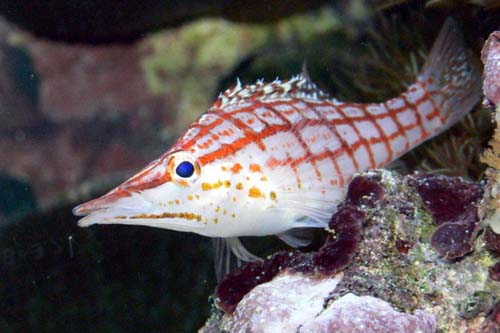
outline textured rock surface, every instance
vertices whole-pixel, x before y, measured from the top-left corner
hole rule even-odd
[[[500,303],[497,303],[494,307],[490,314],[488,316],[485,323],[481,329],[481,333],[496,333],[500,331]]]
[[[493,136],[489,142],[490,148],[485,151],[481,157],[481,161],[490,167],[485,171],[488,180],[480,212],[484,218],[484,224],[487,226],[485,236],[487,246],[490,250],[498,255],[500,252],[500,152],[500,31],[493,31],[486,41],[481,52],[481,59],[484,65],[483,82],[484,99],[483,104],[484,107],[495,107],[494,118],[496,126]],[[492,279],[500,282],[500,261],[490,268],[489,272]],[[500,327],[499,320],[495,324],[493,320],[488,326],[486,332],[492,332]]]
[[[228,317],[228,321],[223,324],[231,333],[256,332],[268,333],[277,332],[294,332],[303,324],[311,320],[322,311],[325,300],[341,279],[341,275],[326,278],[304,277],[301,273],[295,274],[285,274],[277,276],[270,282],[260,285],[254,289],[241,300],[232,317]]]
[[[485,224],[490,226],[495,233],[500,234],[500,156],[500,31],[494,31],[488,38],[482,49],[481,56],[484,65],[483,84],[483,89],[485,96],[482,106],[495,108],[494,119],[496,123],[496,127],[493,135],[489,142],[490,149],[488,149],[481,155],[481,161],[489,166],[486,172],[488,182],[481,211],[485,218]]]
[[[484,46],[481,52],[481,59],[484,65],[484,72],[483,76],[484,80],[483,89],[485,97],[483,104],[487,106],[496,105],[500,104],[500,78],[499,80],[500,72],[500,31],[496,31],[491,33],[484,45]]]
[[[264,304],[280,304],[280,313],[297,313],[298,299],[288,300],[288,295],[300,295],[305,285],[312,286],[308,281],[332,279],[332,272],[343,278],[327,293],[320,291],[324,298],[328,296],[322,311],[313,316],[303,316],[299,332],[305,329],[348,332],[359,332],[341,329],[352,324],[356,328],[363,327],[374,332],[434,332],[436,328],[444,332],[479,332],[488,325],[495,300],[500,296],[500,284],[496,280],[495,257],[487,248],[484,234],[478,234],[479,221],[477,212],[481,189],[479,185],[456,178],[433,175],[402,176],[385,171],[363,173],[353,180],[346,199],[333,221],[340,216],[349,225],[349,215],[343,215],[346,208],[359,210],[360,215],[356,220],[362,224],[361,239],[347,263],[332,270],[315,269],[310,259],[325,256],[324,249],[334,245],[335,241],[328,238],[324,246],[316,252],[303,254],[297,251],[279,253],[259,263],[251,263],[231,273],[223,280],[224,292],[216,291],[217,302],[226,313],[215,312],[202,332],[238,332],[249,323],[265,322],[269,325],[282,325],[280,319],[253,317],[255,313],[266,313],[277,307]],[[455,229],[444,238],[436,237],[441,234],[440,227],[449,223],[465,227]],[[344,321],[338,320],[339,313],[347,312],[354,314]],[[279,288],[281,281],[294,281]],[[384,315],[378,316],[374,310],[378,307]],[[453,262],[445,258],[454,252]],[[242,297],[242,290],[250,290]],[[359,237],[355,232],[350,238]],[[452,252],[457,248],[466,250]]]
[[[408,314],[400,312],[395,309],[388,303],[380,299],[369,296],[365,296],[359,297],[352,294],[348,294],[331,303],[321,314],[320,314],[313,320],[305,324],[296,331],[302,333],[326,333],[333,332],[356,333],[397,333],[420,332],[435,332],[437,327],[436,319],[433,314],[428,311],[416,310],[414,314]]]
[[[498,254],[500,254],[500,234],[495,233],[490,227],[487,227],[485,233],[485,241],[486,239],[488,249]]]
[[[434,332],[436,328],[436,320],[430,312],[417,310],[414,315],[400,312],[396,310],[388,303],[382,300],[368,296],[359,297],[352,294],[347,294],[332,302],[324,309],[329,294],[342,278],[342,274],[330,277],[306,277],[299,273],[286,273],[276,277],[270,282],[258,286],[239,303],[232,317],[227,317],[227,321],[222,324],[223,330],[233,333],[254,332],[264,333],[283,332],[313,333],[332,332],[358,333],[367,332],[375,333],[389,332],[394,333],[419,332]]]

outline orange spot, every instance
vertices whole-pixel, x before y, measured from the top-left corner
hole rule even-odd
[[[224,185],[227,189],[228,188],[231,186],[231,182],[229,180],[225,180],[227,181],[224,181]]]
[[[275,192],[273,191],[270,192],[270,197],[272,200],[276,200],[277,196]]]
[[[186,180],[181,179],[177,179],[176,182],[180,185],[184,187],[185,187],[189,186],[189,182]]]
[[[235,163],[231,169],[232,172],[236,174],[238,174],[243,168],[240,163]]]
[[[202,190],[205,191],[216,189],[224,185],[227,187],[231,186],[229,181],[227,181],[223,183],[222,180],[219,180],[218,182],[210,184],[210,183],[205,182],[201,184]],[[229,182],[229,184],[226,184],[226,182]]]
[[[225,166],[221,166],[221,170],[224,171],[229,171],[227,167]]]
[[[249,167],[250,171],[255,172],[262,172],[261,169],[260,165],[256,164],[250,164]]]
[[[175,202],[176,204],[180,204],[180,200],[176,199]]]
[[[142,214],[130,217],[132,219],[154,219],[173,218],[180,218],[190,220],[195,220],[199,222],[202,218],[201,215],[192,213],[182,212],[180,213],[173,213],[151,214]]]
[[[227,214],[227,210],[223,210],[223,215],[226,215]]]
[[[193,196],[191,195],[189,195],[187,196],[188,200],[193,200]]]
[[[242,190],[243,188],[243,184],[240,182],[236,184],[236,189],[238,190]]]
[[[260,189],[254,186],[249,189],[249,197],[256,198],[263,197],[263,195]]]

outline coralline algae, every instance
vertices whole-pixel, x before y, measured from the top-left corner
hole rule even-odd
[[[294,332],[437,332],[480,332],[487,327],[495,327],[495,304],[500,294],[500,283],[495,281],[496,268],[492,245],[486,246],[488,233],[481,233],[478,206],[482,193],[482,187],[459,178],[433,175],[415,175],[403,177],[387,171],[374,171],[357,175],[350,184],[346,198],[329,224],[329,234],[324,245],[317,252],[281,251],[260,262],[248,264],[230,273],[216,289],[215,300],[222,312],[216,309],[210,321],[199,332],[266,332],[258,327],[272,327]]]
[[[417,175],[410,178],[410,184],[415,188],[422,199],[426,207],[431,213],[435,222],[438,226],[432,235],[431,244],[439,254],[448,259],[457,259],[472,251],[475,239],[479,230],[479,222],[478,208],[479,202],[482,197],[482,190],[480,186],[475,184],[465,182],[458,178],[453,178],[442,176]]]

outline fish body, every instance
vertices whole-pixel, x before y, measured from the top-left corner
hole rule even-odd
[[[347,185],[354,174],[369,169],[383,167],[409,150],[453,125],[471,109],[480,97],[480,75],[477,69],[470,65],[460,33],[452,21],[448,21],[439,35],[424,67],[416,82],[400,95],[383,103],[362,104],[340,102],[318,88],[305,72],[286,81],[262,82],[244,86],[239,83],[219,96],[218,100],[188,128],[184,135],[164,154],[126,182],[99,198],[74,208],[75,215],[87,215],[78,222],[81,227],[99,223],[113,223],[143,225],[197,233],[201,235],[228,239],[231,249],[242,260],[256,259],[236,240],[241,236],[277,235],[291,246],[303,245],[303,240],[290,233],[297,228],[325,227],[345,194]]]

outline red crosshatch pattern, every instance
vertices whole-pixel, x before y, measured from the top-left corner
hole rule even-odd
[[[240,193],[244,182],[248,182],[247,202],[267,198],[271,207],[282,204],[282,209],[289,205],[296,209],[297,193],[308,196],[311,203],[307,213],[321,209],[318,203],[333,202],[324,208],[329,215],[335,208],[333,200],[340,198],[348,182],[356,172],[384,166],[427,139],[451,126],[471,110],[481,95],[481,78],[479,69],[469,62],[462,37],[453,21],[447,21],[438,37],[416,82],[400,95],[383,103],[364,104],[339,102],[318,88],[305,72],[288,80],[265,83],[261,81],[243,87],[240,82],[220,95],[211,108],[189,127],[187,131],[170,150],[132,178],[102,197],[76,208],[75,214],[84,215],[107,208],[122,198],[154,188],[161,192],[163,184],[172,182],[189,192],[187,200],[197,191],[201,193],[211,187],[232,189],[231,180],[236,180],[231,202],[240,202],[236,194]],[[176,177],[175,164],[176,155],[194,163],[196,177],[204,179],[201,183]],[[255,184],[259,184],[268,192],[264,193]]]
[[[235,102],[230,90],[214,104],[210,111],[191,126],[197,134],[182,138],[172,150],[187,150],[197,154],[201,166],[227,157],[245,149],[250,144],[256,144],[265,154],[269,149],[269,143],[287,147],[282,141],[283,133],[292,133],[303,151],[298,157],[279,160],[273,159],[272,167],[289,166],[295,170],[301,163],[310,162],[320,181],[322,176],[315,162],[329,158],[342,186],[356,172],[385,165],[435,133],[439,128],[432,123],[436,119],[440,125],[445,120],[439,119],[440,111],[425,88],[426,82],[417,82],[401,95],[384,103],[376,104],[342,103],[328,97],[320,91],[305,77],[301,76],[280,84],[289,90],[284,96],[275,98],[269,93],[249,94],[240,107],[226,108],[226,105]],[[337,158],[345,153],[355,167],[351,170],[342,170],[338,164]],[[341,143],[334,149],[323,143],[318,145],[318,141],[327,139]],[[323,133],[324,137],[314,137],[315,128],[327,129],[330,133]],[[214,140],[206,141],[206,137],[224,138],[222,145]],[[267,87],[263,84],[257,88],[260,92],[265,91]],[[269,91],[277,91],[272,82]],[[311,149],[314,144],[323,149]],[[302,93],[305,98],[294,98]],[[216,150],[211,147],[215,144],[219,145]],[[297,156],[296,151],[287,154]],[[317,99],[311,99],[315,92]],[[378,151],[373,150],[379,144]],[[307,92],[302,91],[306,85]]]

